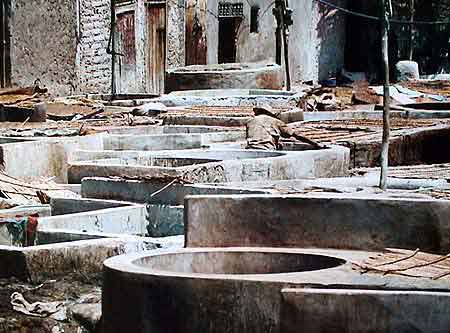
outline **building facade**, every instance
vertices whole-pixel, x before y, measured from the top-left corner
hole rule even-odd
[[[5,34],[1,58],[2,86],[29,86],[38,78],[54,95],[66,95],[84,93],[110,93],[113,81],[117,93],[163,93],[165,73],[167,69],[193,64],[214,64],[226,62],[275,61],[275,20],[272,14],[273,1],[269,0],[116,0],[113,12],[110,0],[0,0],[2,23],[9,32]],[[289,1],[293,11],[294,23],[290,30],[290,59],[293,82],[315,81],[336,75],[344,65],[345,17],[336,12],[323,7],[313,0]],[[114,13],[114,35],[110,36],[111,26],[111,13]],[[115,52],[114,67],[109,49]],[[345,0],[334,0],[345,6]]]

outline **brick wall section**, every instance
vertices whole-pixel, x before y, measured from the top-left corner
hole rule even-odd
[[[110,92],[111,86],[111,56],[107,53],[107,49],[110,30],[110,0],[80,0],[79,7],[79,14],[80,38],[78,48],[77,70],[78,74],[78,84],[77,88],[78,92],[89,93],[106,93]]]

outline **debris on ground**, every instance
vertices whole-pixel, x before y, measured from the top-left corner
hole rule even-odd
[[[71,308],[71,312],[74,319],[76,321],[85,329],[89,332],[98,332],[100,329],[101,318],[102,312],[101,303],[96,303],[92,304],[79,304],[75,305]]]
[[[90,119],[104,112],[104,106],[102,103],[84,98],[57,98],[50,102],[47,102],[45,105],[47,109],[47,119],[58,121],[63,120],[67,121],[76,120],[83,120]]]
[[[132,110],[132,115],[137,116],[151,116],[149,117],[157,116],[163,113],[167,112],[167,108],[164,104],[156,102],[152,102],[154,103],[147,103],[137,107]]]
[[[332,87],[327,87],[321,86],[310,89],[301,100],[298,106],[307,112],[324,111],[338,111],[356,109],[361,110],[360,105],[371,105],[374,107],[383,103],[384,86],[370,86],[367,81],[362,80],[360,81],[355,81],[347,85]],[[390,85],[391,105],[411,105],[416,103],[433,102],[446,102],[450,96],[450,81],[442,81],[410,80]],[[365,108],[367,111],[372,109]],[[363,77],[359,75],[354,77]]]
[[[81,304],[86,304],[99,305],[101,301],[101,291],[99,287],[99,280],[85,281],[81,278],[73,274],[67,276],[63,279],[55,280],[50,280],[38,285],[27,283],[13,279],[0,279],[0,332],[41,332],[50,333],[59,332],[72,333],[83,332],[87,327],[78,321],[78,315],[73,314],[73,309],[77,311],[77,306]]]
[[[49,98],[48,89],[39,87],[40,81],[36,79],[34,86],[30,87],[24,87],[12,88],[4,89],[0,90],[0,105],[13,105],[23,107],[32,107],[36,104],[41,102]]]
[[[413,81],[401,82],[401,86],[424,94],[439,95],[446,97],[450,97],[450,81],[445,80],[435,80],[437,81],[429,80],[416,80],[418,81]]]
[[[23,314],[31,316],[44,318],[49,317],[58,320],[66,320],[66,310],[64,302],[54,301],[56,302],[38,302],[30,303],[26,300],[22,294],[18,292],[14,292],[10,297],[12,306],[14,310]]]
[[[414,251],[401,249],[387,249],[386,252],[373,256],[364,262],[353,262],[353,268],[363,273],[372,273],[386,275],[399,275],[420,278],[428,278],[433,280],[446,279],[450,279],[450,255],[439,255],[422,252],[418,249]]]
[[[50,196],[56,196],[70,198],[79,197],[76,193],[70,191],[50,180],[41,179],[28,183],[10,176],[0,171],[0,195],[5,199],[10,199],[18,205],[23,205],[41,203],[38,192],[43,192]]]
[[[354,105],[369,104],[380,104],[382,100],[379,96],[369,88],[369,84],[365,81],[358,81],[349,86],[339,86],[331,88],[323,87],[317,88],[312,90],[303,98],[299,104],[299,107],[306,111],[312,112],[317,111],[339,111],[354,108]]]
[[[382,98],[376,94],[373,90],[369,88],[369,85],[367,81],[357,81],[353,86],[352,104],[367,104],[371,105],[380,104],[382,103]]]

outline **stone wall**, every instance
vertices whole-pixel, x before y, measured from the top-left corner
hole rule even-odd
[[[75,68],[77,41],[77,31],[76,0],[12,0],[11,13],[11,49],[12,85],[17,86],[31,86],[36,79],[40,79],[43,85],[49,87],[51,93],[63,95],[76,92],[75,82],[76,74]]]
[[[88,93],[105,93],[110,91],[111,87],[111,57],[107,52],[110,29],[110,0],[79,0],[79,25],[80,35],[78,48],[77,71],[78,80],[77,91]]]

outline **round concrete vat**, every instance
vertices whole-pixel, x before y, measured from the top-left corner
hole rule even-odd
[[[189,90],[216,89],[268,89],[281,90],[283,85],[283,72],[279,65],[271,63],[238,63],[234,64],[197,65],[178,68],[167,71],[166,80],[166,92]]]
[[[320,254],[308,253],[293,249],[257,248],[243,248],[203,249],[187,248],[180,251],[120,256],[105,261],[103,296],[103,310],[104,332],[262,332],[279,332],[279,323],[281,300],[281,288],[294,285],[302,275],[317,272],[331,271],[347,263],[344,259]]]

